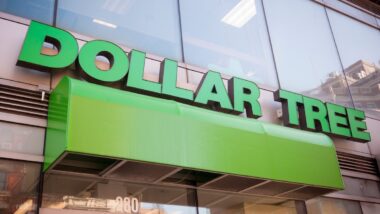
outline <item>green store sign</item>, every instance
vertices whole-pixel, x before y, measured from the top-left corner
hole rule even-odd
[[[227,113],[238,114],[245,112],[249,118],[258,118],[262,116],[262,110],[259,102],[260,90],[256,84],[250,81],[234,77],[228,81],[228,89],[224,84],[220,73],[213,71],[208,71],[204,76],[195,93],[187,89],[177,87],[177,62],[166,58],[161,64],[159,83],[143,79],[145,60],[145,53],[133,49],[127,56],[123,50],[115,44],[107,41],[99,40],[90,41],[83,45],[79,53],[78,41],[69,32],[47,25],[38,22],[32,21],[26,36],[17,64],[26,67],[44,71],[62,70],[74,64],[81,77],[90,82],[101,84],[121,83],[124,89],[154,96],[159,96],[202,107],[209,108]],[[283,90],[279,90],[274,93],[275,100],[282,103],[283,119],[286,126],[295,127],[311,131],[322,132],[327,134],[346,138],[361,142],[367,142],[371,140],[365,121],[365,115],[363,111],[329,103],[325,103],[320,100]],[[95,65],[96,56],[102,56],[108,59],[111,66],[106,72]],[[46,55],[41,52],[44,42],[52,43],[58,50],[56,55]]]

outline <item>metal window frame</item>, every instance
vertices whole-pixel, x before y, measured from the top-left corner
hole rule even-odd
[[[329,5],[323,2],[323,0],[311,0],[314,2],[332,10],[346,16],[351,18],[362,23],[374,28],[380,30],[380,26],[371,24],[372,23],[367,22],[364,20],[358,18],[351,14],[340,9],[340,8]],[[344,0],[338,0],[345,4],[359,10],[372,16],[375,20],[376,22],[376,18],[380,18],[380,16],[373,13],[350,2],[348,2]]]

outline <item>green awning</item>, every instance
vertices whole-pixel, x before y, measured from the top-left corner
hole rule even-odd
[[[212,111],[176,102],[97,85],[65,77],[50,95],[48,122],[45,151],[45,162],[44,169],[48,170],[60,157],[64,153],[70,152],[103,157],[108,157],[162,164],[199,170],[259,178],[285,182],[290,182],[334,189],[342,189],[343,185],[335,149],[333,142],[329,137],[323,134],[304,131],[267,123],[260,121]]]

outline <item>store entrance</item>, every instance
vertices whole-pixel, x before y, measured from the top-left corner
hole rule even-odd
[[[96,214],[117,213],[130,214],[134,213],[149,214],[214,214],[283,213],[296,213],[296,201],[312,197],[316,194],[321,194],[321,191],[317,192],[309,186],[267,180],[255,178],[186,169],[172,166],[125,160],[117,160],[106,158],[69,154],[45,174],[43,185],[43,194],[40,211],[41,214]]]
[[[48,174],[45,183],[42,207],[39,212],[42,214],[80,214],[120,213],[163,214],[206,214],[269,213],[296,213],[294,200],[271,197],[256,196],[218,191],[189,188],[185,186],[177,185],[153,184],[149,184],[129,182],[113,180],[100,180],[92,178],[85,178],[80,176],[57,174]]]

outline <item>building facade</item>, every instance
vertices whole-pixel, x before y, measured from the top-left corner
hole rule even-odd
[[[359,214],[380,213],[380,179],[378,163],[380,159],[380,7],[379,1],[313,0],[191,0],[81,0],[0,0],[0,213],[34,214],[159,213],[207,214],[226,213],[350,213]],[[321,121],[313,123],[315,131],[304,127],[306,107],[299,107],[297,120],[301,123],[290,128],[286,104],[275,98],[280,91],[293,92],[307,100],[331,104],[347,111],[364,110],[366,127],[359,127],[356,131],[370,133],[371,138],[364,141],[354,137],[344,137],[325,132]],[[36,34],[47,34],[38,54],[50,60],[66,50],[67,43],[53,36],[55,31],[72,39],[78,47],[72,62],[60,67],[60,63],[69,59],[64,57],[49,66],[34,64],[21,59],[30,36],[30,44],[39,42],[31,34],[34,25],[41,28]],[[233,92],[235,80],[253,82],[259,89],[259,109],[237,111]],[[100,81],[85,70],[85,62],[92,62],[99,75],[105,75],[124,61],[129,76],[115,81]],[[80,56],[94,39],[126,54],[122,56],[99,50],[89,61],[81,61]],[[209,99],[204,102],[199,98],[205,82],[213,84],[209,94],[219,94],[221,86],[234,105],[231,110],[221,102]],[[175,84],[171,90],[164,92],[165,72],[175,71]],[[140,83],[145,85],[145,89],[132,86],[132,70],[136,76],[137,69],[142,68]],[[181,91],[181,97],[170,96],[173,90]],[[217,85],[212,76],[221,77],[221,85]],[[343,125],[341,121],[337,128],[346,128],[354,123]],[[326,122],[332,124],[331,116]]]

